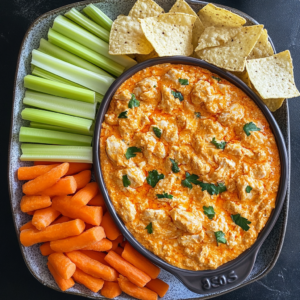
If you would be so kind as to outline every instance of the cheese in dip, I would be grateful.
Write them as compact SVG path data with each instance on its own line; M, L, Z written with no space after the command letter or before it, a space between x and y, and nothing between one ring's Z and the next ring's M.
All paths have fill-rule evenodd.
M177 267L192 270L214 269L237 257L254 243L259 233L265 225L275 205L280 176L280 159L275 139L267 121L263 114L253 101L234 85L207 70L196 66L169 64L162 64L147 68L137 73L123 83L114 95L102 125L100 141L100 154L102 173L111 200L118 214L132 234L142 245L167 262Z

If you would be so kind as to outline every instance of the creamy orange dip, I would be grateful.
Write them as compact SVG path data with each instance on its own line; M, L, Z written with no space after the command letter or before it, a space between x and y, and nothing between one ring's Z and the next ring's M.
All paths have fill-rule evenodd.
M254 243L259 233L265 225L275 204L280 176L280 165L278 149L269 125L263 114L253 101L234 85L207 70L195 66L168 64L161 64L141 70L123 83L114 95L102 125L100 141L100 157L103 176L111 200L118 214L132 234L142 245L167 262L180 268L192 270L200 270L213 269L237 257Z

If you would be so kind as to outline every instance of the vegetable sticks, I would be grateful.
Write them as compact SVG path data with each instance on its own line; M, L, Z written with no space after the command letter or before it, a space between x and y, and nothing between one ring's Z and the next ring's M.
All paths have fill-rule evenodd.
M98 184L95 182L90 182L83 188L74 195L71 200L73 205L79 206L83 206L87 204L92 198L96 196L99 191Z
M45 208L51 206L52 203L50 197L48 196L26 196L26 195L22 197L20 204L21 211L25 213L28 212L36 210Z
M50 196L66 196L66 195L75 193L76 189L77 189L77 185L76 181L73 176L67 176L63 178L62 178L55 184L47 189L44 190L38 193L38 194Z
M25 167L20 167L18 170L17 177L18 175L18 180L31 180L36 178L37 177L46 173L55 167L59 165L57 164L52 164L50 165L44 165Z
M152 280L146 284L146 287L155 292L161 297L165 297L164 296L167 292L169 288L169 285L163 281L158 278Z
M53 267L59 276L66 280L71 278L73 275L76 269L76 265L67 257L62 253L53 253L49 255L48 260L48 261Z
M111 240L115 240L121 233L117 226L113 220L108 212L107 211L103 217L103 219L101 225L104 229L106 233L106 236Z
M78 268L77 268L73 275L73 279L77 282L81 284L82 284L95 293L96 293L101 289L102 289L104 282L104 280L99 278L96 278L82 271Z
M101 295L107 298L112 299L118 296L122 293L122 291L118 283L116 282L112 282L104 281L104 285L102 289L101 290Z
M44 229L52 223L60 214L60 212L56 210L52 207L49 207L35 211L32 219L32 223L38 230L42 230Z
M86 250L103 251L107 251L111 249L112 247L112 242L107 239L102 239L102 240L92 244L87 247L86 247L81 250Z

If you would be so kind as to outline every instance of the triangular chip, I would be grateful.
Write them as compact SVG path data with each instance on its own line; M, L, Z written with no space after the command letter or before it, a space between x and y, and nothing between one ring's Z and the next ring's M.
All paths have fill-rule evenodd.
M251 88L252 88L251 82L250 81L249 76L246 70L242 71L244 72L230 72L233 74L243 81L246 84Z
M253 26L244 27L236 28L227 28L229 33L227 34L224 33L225 28L214 28L214 40L212 40L208 37L207 43L210 45L213 43L218 46L211 48L207 48L197 51L198 47L196 48L196 52L198 56L202 59L219 67L226 69L230 71L235 71L242 72L245 67L246 58L250 53L257 41L263 29L263 25L257 25ZM201 36L199 40L202 45L203 43L202 35L206 33L204 32ZM208 27L206 30L210 30Z
M165 13L167 14L162 14L157 17L148 18L144 19L139 19L144 33L149 42L150 42L159 56L168 56L181 55L188 56L193 53L192 36L192 32L194 23L196 19L195 16L179 13Z
M164 13L164 9L161 7L155 2L151 0L137 0L134 5L130 11L128 15L131 17L137 18L141 18L156 17L162 13Z
M204 31L204 27L200 19L195 12L189 5L188 3L187 3L183 0L177 0L170 10L169 13L177 13L175 12L183 13L195 16L196 18L196 20L194 24L193 33L192 42L194 49L197 47L199 38L203 32Z
M205 6L198 12L198 16L199 16L204 26L207 27L213 26L218 27L238 27L243 26L246 22L246 20L240 16L232 12L222 8L217 7L210 3Z
M140 63L144 61L149 60L149 59L158 57L158 55L156 51L154 49L152 52L146 55L141 55L143 54L136 55L136 59L138 63Z
M299 92L295 85L293 72L293 68L292 59L288 50L269 57L257 59L247 60L246 66L251 82L260 95L263 99L278 98L291 98L295 97L300 96Z
M142 30L141 25L138 20L138 19L127 16L119 16L113 23L110 34L109 43L109 54L117 55L126 54L148 54L153 51L153 47L146 38Z
M273 55L274 53L273 49L270 42L268 40L268 34L266 29L264 29L262 33L250 54L247 58L248 59L254 59L267 57Z

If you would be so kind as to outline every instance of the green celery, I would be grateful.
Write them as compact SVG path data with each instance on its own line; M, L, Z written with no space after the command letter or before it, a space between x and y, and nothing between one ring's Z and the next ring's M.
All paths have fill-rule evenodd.
M68 145L79 146L91 146L92 138L91 136L88 136L70 133L53 131L51 130L40 129L27 127L20 127L19 140L21 142L37 143L46 144Z
M83 11L83 12L95 22L107 30L110 31L113 23L113 21L98 8L94 5L92 4L90 4L84 8Z
M101 39L107 42L109 42L109 31L108 31L91 20L82 14L74 8L73 8L65 14L66 17L70 19L77 24L95 35Z
M65 114L94 120L96 112L96 103L92 104L74 100L58 97L37 92L27 90L24 97L23 102L26 105L32 106L38 108L56 112Z

